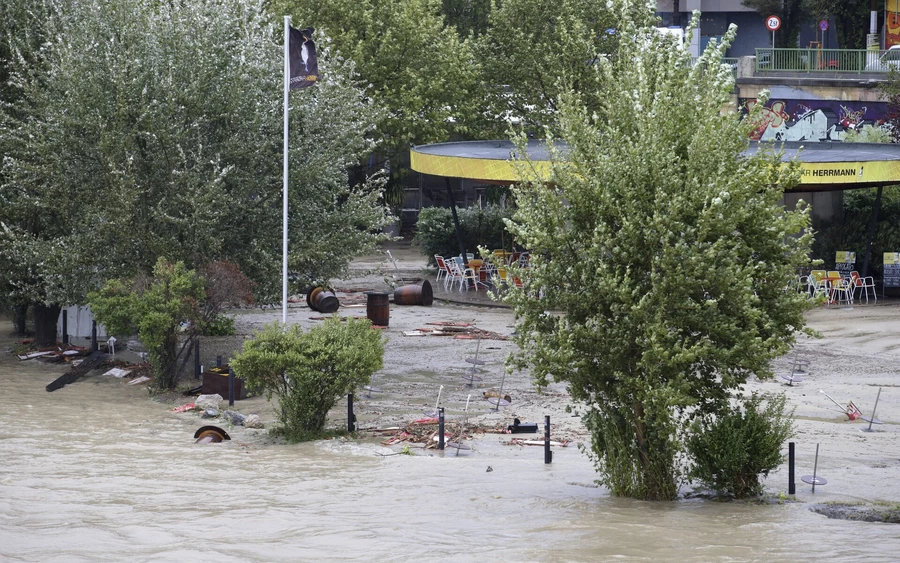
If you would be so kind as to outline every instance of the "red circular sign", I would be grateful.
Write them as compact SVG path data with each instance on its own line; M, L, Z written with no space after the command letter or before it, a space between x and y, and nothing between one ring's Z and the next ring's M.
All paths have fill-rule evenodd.
M827 19L824 19L819 22L819 29L822 31L827 31L829 28L829 23Z
M779 17L775 15L771 15L766 18L766 25L767 29L771 31L775 31L779 29L781 25L781 21Z

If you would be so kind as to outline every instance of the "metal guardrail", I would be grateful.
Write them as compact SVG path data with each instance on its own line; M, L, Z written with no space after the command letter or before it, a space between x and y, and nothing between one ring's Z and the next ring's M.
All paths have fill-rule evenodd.
M892 68L900 68L900 50L876 50L820 49L812 48L806 49L756 48L756 72L846 72L850 73L869 72L887 72Z

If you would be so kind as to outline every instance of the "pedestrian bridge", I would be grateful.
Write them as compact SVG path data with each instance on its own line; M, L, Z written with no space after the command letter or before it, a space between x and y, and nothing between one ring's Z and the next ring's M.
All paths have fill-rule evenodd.
M800 184L788 191L796 192L832 191L900 184L900 144L787 142L775 145L783 150L783 161L798 158L802 173ZM512 160L518 155L515 145L509 141L465 141L417 146L410 149L411 169L421 173L449 178L460 178L498 184L510 184L519 180ZM541 141L529 141L527 150L538 171L549 172L550 156L547 145ZM752 154L759 149L760 142L751 142L746 154ZM561 151L565 152L565 145L557 144Z

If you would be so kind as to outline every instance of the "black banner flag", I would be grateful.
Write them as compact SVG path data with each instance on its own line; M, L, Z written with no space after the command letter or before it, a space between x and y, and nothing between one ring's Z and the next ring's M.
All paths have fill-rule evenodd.
M318 79L318 69L315 45L312 39L314 28L307 28L300 30L290 27L289 48L290 76L289 83L290 89L307 87L315 84Z

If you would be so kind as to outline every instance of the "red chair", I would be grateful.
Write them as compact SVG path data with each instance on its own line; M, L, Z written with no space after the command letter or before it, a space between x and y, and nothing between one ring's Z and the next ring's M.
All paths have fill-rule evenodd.
M856 271L851 271L851 287L854 294L858 288L860 297L865 293L866 303L868 303L869 291L871 288L872 296L877 304L877 294L875 290L874 276L861 277Z

